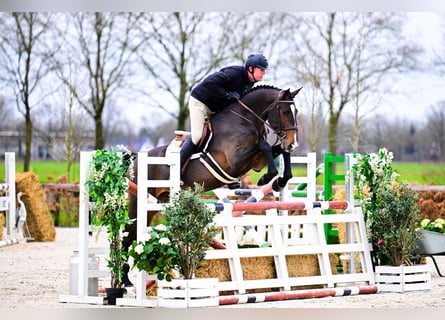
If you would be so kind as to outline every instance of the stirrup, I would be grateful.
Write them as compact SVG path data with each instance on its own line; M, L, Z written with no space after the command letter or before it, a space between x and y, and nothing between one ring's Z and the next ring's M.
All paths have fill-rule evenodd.
M241 187L241 183L237 181L238 182L235 182L228 184L227 185L230 190L237 189Z

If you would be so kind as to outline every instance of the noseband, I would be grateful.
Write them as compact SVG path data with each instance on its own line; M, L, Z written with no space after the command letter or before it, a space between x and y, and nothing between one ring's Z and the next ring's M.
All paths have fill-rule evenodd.
M268 127L272 129L275 135L276 135L280 142L284 140L286 137L285 131L293 131L298 130L298 126L296 125L289 127L283 128L282 125L281 121L278 121L279 128L273 128L270 124L270 119L269 122ZM273 106L267 108L264 112L264 113L269 112L274 106L276 110L277 119L279 119L279 113L280 103L286 103L291 105L295 102L291 100L280 100L275 102ZM294 119L294 124L296 120L297 119ZM296 112L294 115L295 115L296 118Z

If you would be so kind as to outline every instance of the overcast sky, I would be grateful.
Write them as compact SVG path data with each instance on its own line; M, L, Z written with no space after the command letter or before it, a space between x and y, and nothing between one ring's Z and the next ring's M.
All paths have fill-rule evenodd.
M445 78L436 76L432 73L420 74L416 73L405 77L404 81L396 84L400 90L406 91L406 95L397 95L391 98L389 103L386 108L379 110L390 116L395 116L415 120L424 119L429 107L441 100L445 100ZM417 12L409 14L411 21L407 27L407 32L412 35L413 40L426 48L427 53L444 48L445 44L440 31L440 19L445 20L445 14Z

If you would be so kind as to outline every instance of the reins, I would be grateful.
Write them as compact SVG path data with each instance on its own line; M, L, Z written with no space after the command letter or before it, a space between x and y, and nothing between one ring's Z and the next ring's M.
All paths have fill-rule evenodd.
M286 136L279 134L285 132L283 131L295 130L299 128L296 126L291 127L287 128L281 128L281 124L280 122L280 127L279 129L275 129L265 120L254 111L252 109L239 99L238 98L238 103L253 115L261 122L263 123L263 125L269 128L276 134L280 141L284 139L285 137ZM269 112L270 109L276 106L278 111L277 103L287 103L292 104L295 102L292 100L280 100L276 99L275 101L262 112L262 114ZM245 120L253 125L252 121L233 110L231 108L230 111L235 114L239 117Z

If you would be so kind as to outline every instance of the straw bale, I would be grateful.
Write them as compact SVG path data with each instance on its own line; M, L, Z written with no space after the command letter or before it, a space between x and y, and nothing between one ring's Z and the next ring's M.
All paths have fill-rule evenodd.
M273 279L277 277L274 261L273 257L245 257L240 259L242 267L243 275L244 280ZM294 255L286 256L286 262L289 276L291 277L320 275L320 270L317 255ZM201 268L197 269L196 276L199 277L218 278L220 282L231 281L228 259L213 259L203 261ZM338 259L335 254L330 254L331 267L333 274L337 274L336 267ZM256 289L246 290L247 293L265 292L269 292L273 290L278 290L277 288L271 289ZM320 288L320 285L315 285L311 286L299 286L298 289L303 289ZM229 294L234 294L231 292L223 293L220 295ZM294 290L297 288L291 288Z
M6 211L0 211L0 240L3 239L3 234L4 230L3 230L5 225L6 219ZM3 197L7 195L6 190L0 190L0 197Z
M56 233L55 229L45 198L42 188L37 176L34 172L16 173L16 192L22 192L21 198L25 205L27 213L26 221L31 237L38 241L46 242L49 241L54 241Z
M157 281L153 281L148 284L146 288L146 296L157 296L157 289L158 289L157 285Z
M3 227L5 223L5 217L3 212L4 211L0 212L0 239L3 239L3 229L4 229Z

